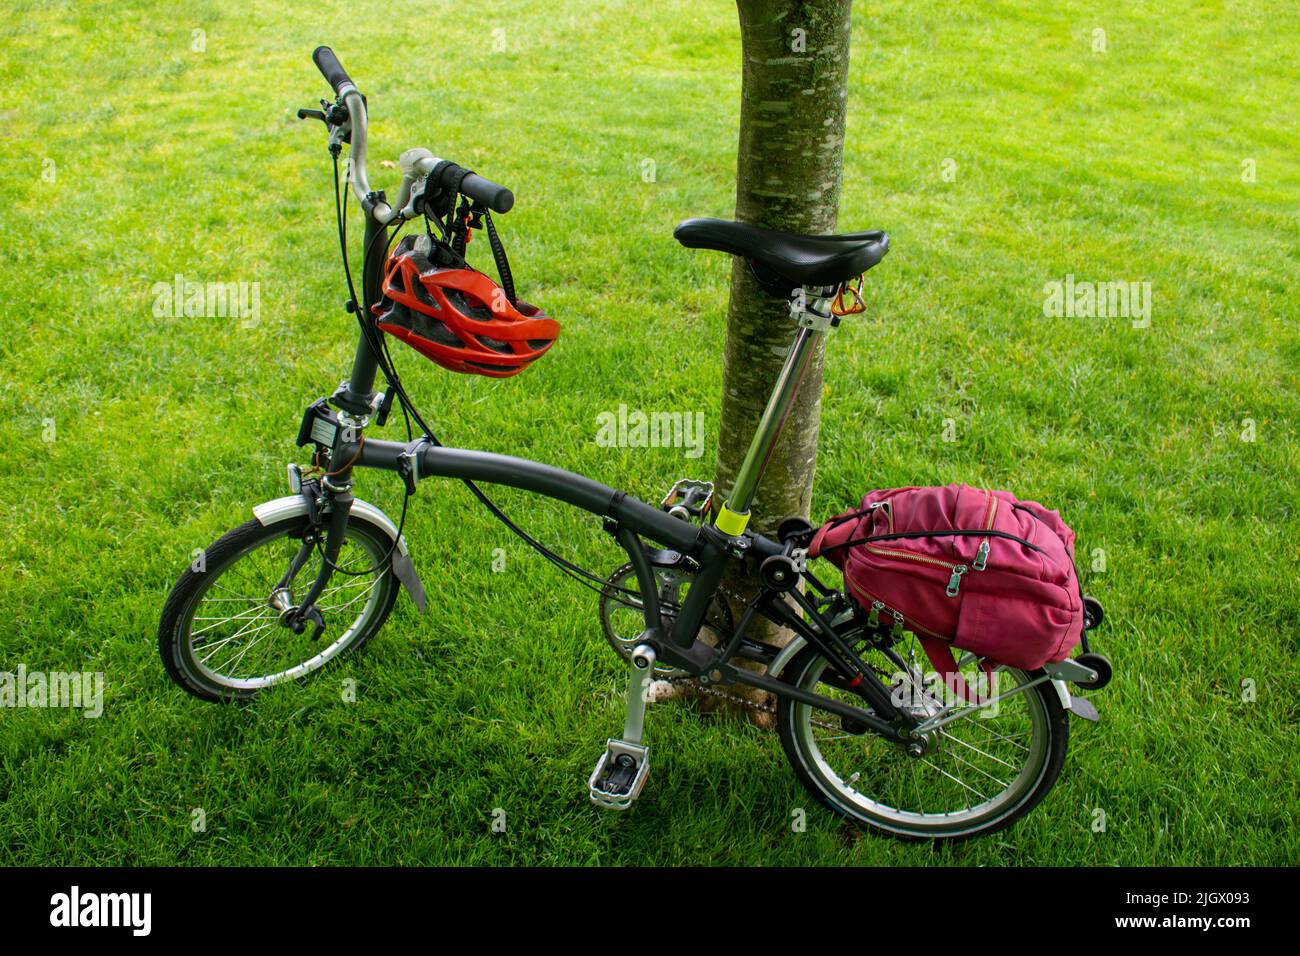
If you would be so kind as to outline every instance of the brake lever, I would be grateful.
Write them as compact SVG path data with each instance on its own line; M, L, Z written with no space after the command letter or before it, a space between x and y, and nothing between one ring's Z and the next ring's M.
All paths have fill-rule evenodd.
M298 109L297 114L298 119L317 119L324 123L331 134L340 131L340 143L351 143L351 132L349 123L350 117L346 108L339 102L331 103L323 98L320 102L322 109Z

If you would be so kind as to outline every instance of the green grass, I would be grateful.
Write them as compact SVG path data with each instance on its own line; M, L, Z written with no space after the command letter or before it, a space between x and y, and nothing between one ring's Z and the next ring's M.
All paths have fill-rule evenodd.
M133 3L12 3L0 30L3 343L0 576L0 670L103 670L108 687L101 720L65 711L0 710L0 859L10 863L279 864L1294 864L1297 751L1300 334L1292 295L1297 266L1295 7L1290 3L1146 2L1124 11L1085 3L862 3L856 13L841 226L889 230L894 251L867 279L870 311L831 339L814 514L838 511L872 487L962 481L1007 488L1060 508L1078 531L1083 561L1104 548L1106 570L1087 579L1109 614L1098 640L1118 669L1096 726L1076 723L1065 774L1045 803L1007 834L941 850L859 835L810 804L769 733L672 702L652 708L653 780L633 813L613 816L587 804L584 779L619 718L620 668L600 637L590 593L569 586L449 482L422 485L407 530L432 601L423 619L404 598L376 642L306 685L276 688L249 707L204 706L169 683L156 656L155 625L167 590L191 554L281 490L301 409L344 377L353 342L331 229L330 176L320 128L292 118L325 90L307 55L329 41L371 100L371 180L395 183L380 161L422 144L514 187L519 207L501 222L525 293L564 323L560 345L525 376L504 382L450 375L404 354L406 380L451 443L537 457L654 499L674 478L711 470L674 449L602 449L595 417L606 409L701 410L715 439L728 263L678 248L669 232L681 217L731 213L739 79L736 13L727 3L316 3L290 16L274 5ZM1045 318L1043 285L1062 277L1151 282L1153 320ZM179 273L192 280L260 282L261 320L153 318L151 287ZM506 491L500 499L536 533L587 565L612 570L620 557L589 518ZM358 494L396 510L396 482L367 475ZM342 703L339 680L356 679L359 701ZM809 807L807 832L790 831L796 807ZM494 548L505 548L509 575L492 572ZM207 811L206 833L189 828L195 807ZM507 811L507 832L491 832L495 807Z

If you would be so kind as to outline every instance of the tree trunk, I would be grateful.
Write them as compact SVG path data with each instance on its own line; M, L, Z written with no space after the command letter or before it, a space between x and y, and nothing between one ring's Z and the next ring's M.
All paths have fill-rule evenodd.
M743 70L735 219L788 232L833 233L837 221L847 100L851 0L737 0L742 37ZM723 498L730 489L796 331L786 300L763 294L743 259L734 259L732 271L715 484ZM786 516L808 517L816 458L822 382L822 353L819 345L799 389L796 402L757 489L749 527L768 533ZM753 636L780 643L785 636L770 625Z

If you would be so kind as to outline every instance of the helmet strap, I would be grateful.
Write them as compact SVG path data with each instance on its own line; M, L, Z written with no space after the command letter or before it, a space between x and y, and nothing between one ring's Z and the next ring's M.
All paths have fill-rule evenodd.
M517 306L517 298L512 275L505 249L496 231L490 212L485 209L483 213L490 245L496 265L502 288L511 306Z
M489 210L478 202L471 200L459 192L460 183L471 172L464 169L461 179L449 187L438 201L439 216L444 200L446 204L445 221L426 212L426 229L445 266L463 267L467 264L465 254L472 230L486 227L489 243L502 289L511 307L517 306L518 300L508 257ZM442 238L436 240L427 226L430 219L438 223ZM434 177L439 170L435 166Z

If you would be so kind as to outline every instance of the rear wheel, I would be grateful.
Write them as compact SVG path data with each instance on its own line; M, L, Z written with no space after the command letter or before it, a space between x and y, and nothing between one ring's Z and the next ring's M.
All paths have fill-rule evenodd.
M159 650L169 675L189 692L208 700L248 699L266 686L307 676L342 654L361 646L376 633L392 609L399 587L389 562L392 540L385 530L353 514L332 577L316 604L327 625L318 641L311 640L312 625L299 635L287 626L285 613L272 603L272 595L306 542L311 550L289 584L282 605L292 606L306 596L323 562L323 546L306 516L288 518L265 525L254 519L224 535L181 575L166 602L159 628Z
M898 744L786 697L778 704L778 725L782 746L799 779L824 805L858 823L903 839L962 839L1003 829L1031 810L1050 791L1063 765L1068 741L1068 717L1051 683L1046 681L984 707L960 705L961 717L926 734L924 754L911 756ZM941 684L934 678L926 685L924 659L909 633L891 656L861 647L862 658L889 676L900 699L922 719L942 711ZM799 688L865 707L861 697L825 681L835 674L826 660L812 645L799 652L784 670L781 678ZM1032 681L1042 673L998 668L993 696L1004 695ZM968 684L974 687L980 668L969 660L960 669ZM903 686L914 692L901 695Z

